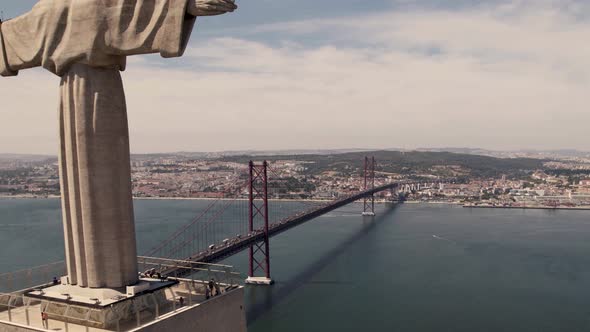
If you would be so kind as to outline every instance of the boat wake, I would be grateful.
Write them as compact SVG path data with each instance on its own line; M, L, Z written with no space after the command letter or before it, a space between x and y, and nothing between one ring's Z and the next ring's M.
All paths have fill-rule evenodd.
M432 237L438 240L445 241L455 244L458 244L454 241L443 237L441 237L437 235L432 235Z

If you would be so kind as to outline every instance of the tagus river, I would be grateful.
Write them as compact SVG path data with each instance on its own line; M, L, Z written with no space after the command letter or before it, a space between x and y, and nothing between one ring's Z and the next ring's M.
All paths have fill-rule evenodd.
M507 210L499 209L468 209L452 206L425 204L417 205L407 204L398 207L380 206L375 219L359 217L359 205L352 205L315 220L274 238L271 243L273 277L277 283L271 287L247 287L246 302L250 332L353 331L494 331L589 331L590 325L590 211ZM0 200L0 273L63 259L63 243L58 200ZM208 203L201 201L135 201L137 228L140 254L189 220ZM226 261L245 273L247 260L245 253Z

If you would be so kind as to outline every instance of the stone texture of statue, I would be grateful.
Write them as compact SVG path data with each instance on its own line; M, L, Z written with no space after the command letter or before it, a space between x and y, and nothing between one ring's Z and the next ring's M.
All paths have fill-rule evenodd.
M60 151L59 155L64 233L69 281L71 285L94 288L120 288L137 283L137 259L131 186L129 138L125 97L120 72L125 70L127 56L152 53L158 53L165 57L179 57L184 52L197 16L218 15L237 9L233 0L40 0L31 11L17 18L0 23L0 76L15 76L21 70L34 67L42 67L61 77L59 113Z

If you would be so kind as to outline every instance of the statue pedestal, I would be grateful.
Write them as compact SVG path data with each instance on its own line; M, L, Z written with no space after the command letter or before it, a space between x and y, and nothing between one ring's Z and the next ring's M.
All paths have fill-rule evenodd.
M74 285L60 284L26 292L25 296L41 302L41 311L47 314L48 319L80 325L103 329L117 328L123 325L132 325L139 321L143 320L142 316L147 312L151 315L158 315L168 307L176 305L170 301L170 297L175 300L174 292L170 289L177 285L179 281L163 281L156 279L146 279L140 279L139 284L122 289L92 288L84 288Z

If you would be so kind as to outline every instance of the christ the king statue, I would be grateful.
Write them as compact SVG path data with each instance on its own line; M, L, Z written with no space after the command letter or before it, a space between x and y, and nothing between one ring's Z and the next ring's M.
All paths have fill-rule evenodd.
M35 67L42 67L61 77L59 114L60 142L59 164L66 260L68 271L68 284L82 287L118 289L138 282L137 257L131 184L129 138L125 98L120 72L125 69L127 56L159 52L164 57L180 57L184 52L197 16L217 15L233 11L237 8L233 0L40 0L31 11L19 17L0 23L0 76L16 76L19 70Z

